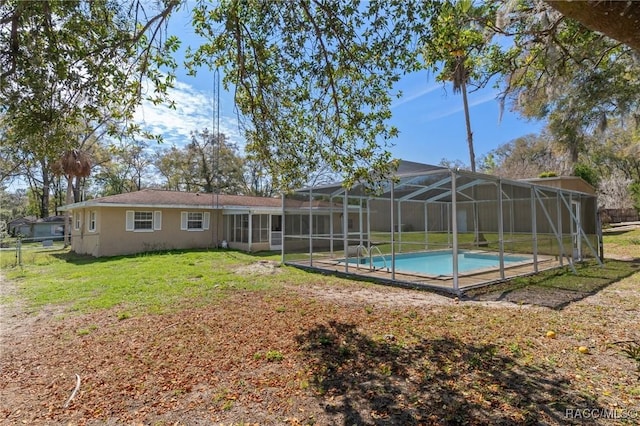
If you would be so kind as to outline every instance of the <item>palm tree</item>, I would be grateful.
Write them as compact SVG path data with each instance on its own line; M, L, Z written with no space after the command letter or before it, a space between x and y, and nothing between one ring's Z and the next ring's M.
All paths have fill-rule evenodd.
M471 126L467 92L467 81L469 78L469 74L465 64L466 56L462 50L457 50L452 53L455 61L448 63L454 67L450 75L454 93L462 93L463 106L466 128L471 171L476 173L476 165L472 131ZM479 230L480 226L480 219L477 213L477 205L474 203L474 213L475 243L481 246L486 246L486 239L483 233ZM472 188L474 201L476 197L476 189L475 186Z
M76 178L76 188L79 188L79 178L90 176L92 163L90 157L86 152L76 149L72 149L64 153L60 159L54 166L54 173L58 175L64 174L67 179L67 184L66 204L70 204L78 198L74 196L74 190L73 179ZM67 210L65 215L64 246L67 247L69 243L69 229L66 228L69 226L69 211Z
M451 53L455 57L454 62L451 63L454 68L450 75L454 93L461 93L463 100L463 107L467 134L467 138L470 160L471 171L475 173L476 169L475 155L473 141L473 133L471 129L470 115L469 110L467 88L466 84L469 77L468 71L465 65L466 57L463 51L458 50Z
M423 49L423 57L428 68L438 72L437 80L452 83L453 93L462 93L463 105L471 172L476 172L476 163L469 109L467 85L472 81L480 88L487 83L487 75L483 72L479 59L490 47L490 41L485 36L482 26L477 18L484 15L483 6L475 6L471 0L458 0L454 2L446 2L441 4L436 18L432 21L433 31L433 37L428 41ZM477 212L477 205L474 204L475 240L478 245L486 245L486 240L482 232L479 232L479 218ZM472 188L474 200L476 193L476 187Z

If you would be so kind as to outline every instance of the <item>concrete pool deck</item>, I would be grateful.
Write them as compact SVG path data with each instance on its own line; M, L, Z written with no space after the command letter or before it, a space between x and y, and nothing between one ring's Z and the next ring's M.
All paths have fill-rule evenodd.
M392 273L384 268L370 269L368 265L363 265L359 267L355 264L350 263L347 271L343 259L337 258L314 258L312 262L308 259L302 260L286 261L285 264L322 272L330 272L342 275L352 276L356 278L373 280L397 286L428 289L455 294L453 275L434 275L399 272L395 271L395 279L392 279ZM538 254L537 271L534 266L533 259L505 266L503 279L499 268L488 268L459 274L458 279L459 292L507 280L520 276L530 275L545 270L561 267L558 257ZM478 253L493 254L497 253L479 251ZM566 258L563 265L568 265Z

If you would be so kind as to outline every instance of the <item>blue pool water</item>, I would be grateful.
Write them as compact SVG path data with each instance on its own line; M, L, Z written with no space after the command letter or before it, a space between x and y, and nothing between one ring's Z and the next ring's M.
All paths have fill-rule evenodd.
M395 271L400 272L434 275L453 275L453 260L451 251L438 251L436 252L402 253L395 256ZM459 273L465 273L477 270L486 269L499 268L499 256L493 254L461 252L458 255L458 269ZM391 255L384 256L372 256L372 263L375 268L387 268L391 269ZM505 268L511 264L530 260L530 257L522 256L504 255ZM361 265L369 266L369 258L360 258ZM357 259L350 259L350 263L357 263Z

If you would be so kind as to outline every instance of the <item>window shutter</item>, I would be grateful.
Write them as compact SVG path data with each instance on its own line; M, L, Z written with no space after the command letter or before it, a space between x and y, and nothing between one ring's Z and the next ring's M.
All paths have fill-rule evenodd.
M188 213L186 212L181 212L181 230L187 230Z
M134 229L134 211L126 211L126 231L133 231Z
M162 228L162 211L154 211L154 216L153 214L154 222L153 226L154 230L161 230Z
M204 212L203 215L203 228L204 230L208 230L209 229L210 221L210 213L208 212Z

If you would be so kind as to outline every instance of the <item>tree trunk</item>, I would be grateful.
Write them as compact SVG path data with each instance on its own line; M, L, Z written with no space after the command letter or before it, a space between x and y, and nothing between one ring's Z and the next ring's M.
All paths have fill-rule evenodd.
M460 87L463 99L463 105L467 135L467 139L470 159L470 165L472 172L476 173L476 168L475 155L473 141L473 134L470 121L470 116L465 79L463 78L460 83ZM483 233L479 231L480 225L480 219L478 213L478 208L476 200L476 189L474 185L472 189L474 201L473 207L475 242L478 246L487 246L486 239Z
M44 160L41 163L43 184L42 187L42 193L40 199L40 214L43 219L49 216L50 187L50 176Z
M80 181L81 177L76 175L75 180L75 185L72 185L73 197L71 202L79 202L83 200L81 200L80 191L80 186L81 188ZM67 203L69 203L69 201L67 198Z
M473 141L473 134L471 129L470 116L467 96L466 83L463 78L460 83L460 87L462 94L465 119L467 135L467 139L470 159L470 165L472 172L476 173L476 168L475 155Z
M69 210L66 210L65 213L64 236L64 248L68 247L70 242L69 235L69 222L70 214ZM73 177L69 175L65 177L67 177L67 182L66 203L67 205L72 204L73 200L73 186L72 181Z
M640 10L640 1L613 1L591 0L586 2L578 1L557 0L545 2L567 17L577 21L593 31L600 32L627 45L636 51L640 52Z

